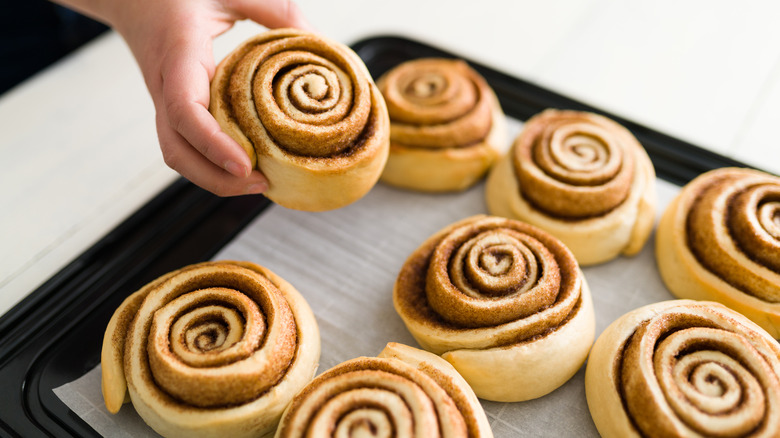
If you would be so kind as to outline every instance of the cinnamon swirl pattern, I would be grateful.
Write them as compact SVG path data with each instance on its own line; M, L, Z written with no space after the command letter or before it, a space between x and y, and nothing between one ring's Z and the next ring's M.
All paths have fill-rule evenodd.
M219 64L211 84L210 110L225 132L242 145L256 166L269 180L268 197L276 203L290 208L312 211L335 209L356 201L371 189L378 179L386 162L389 145L389 121L384 101L362 61L348 47L316 35L292 29L280 29L266 32L244 42Z
M391 142L389 158L381 178L382 182L408 189L435 192L464 190L476 183L508 147L505 116L493 91L484 78L463 61L438 58L425 58L405 62L385 73L376 83L385 98L391 122Z
M422 438L455 437L492 438L492 433L486 416L476 396L463 379L447 362L433 354L401 344L389 343L377 357L362 357L344 362L318 376L297 395L285 412L275 438L310 437L418 437Z
M135 409L148 425L163 436L214 437L218 436L253 437L272 434L284 409L295 394L314 377L320 352L319 332L313 314L302 296L288 283L265 268L251 263L226 261L195 264L165 275L150 283L126 299L113 315L105 334L101 359L104 397L109 412L118 412L128 392Z
M519 401L537 398L550 392L570 379L584 362L594 338L594 313L589 289L573 255L559 240L532 226L510 219L478 215L452 224L430 237L407 259L400 272L394 288L394 307L420 346L448 360L469 383L480 398L496 401Z
M612 323L599 337L592 349L586 371L586 396L593 419L602 437L681 437L704 436L733 437L780 437L780 347L770 335L742 315L716 302L677 300L653 304L630 312Z
M705 173L687 184L664 212L656 235L656 257L661 275L669 290L678 297L721 302L751 319L776 338L780 338L780 178L759 171L735 168L724 168Z
M562 240L572 251L581 265L592 265L610 260L621 254L632 255L640 251L646 242L652 229L655 211L655 173L647 153L628 130L611 120L595 114L572 111L547 110L529 119L509 152L494 168L489 175L486 189L487 205L491 214L518 219L540 227Z

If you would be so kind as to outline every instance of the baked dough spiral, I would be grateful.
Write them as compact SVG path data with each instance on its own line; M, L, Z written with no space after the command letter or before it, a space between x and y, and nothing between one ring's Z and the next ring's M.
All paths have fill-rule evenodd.
M780 347L770 335L742 315L715 302L674 300L649 305L628 313L611 324L597 339L589 356L585 379L587 402L601 437L775 437L780 436Z
M529 119L510 150L491 171L486 186L487 205L491 214L518 219L540 227L562 240L572 251L581 265L592 265L610 260L621 254L632 255L640 251L652 231L655 212L655 172L645 150L628 130L608 118L591 113L549 109Z
M386 101L391 123L391 141L389 158L381 178L383 182L402 188L433 192L464 190L477 182L508 147L505 117L495 93L482 76L461 60L437 58L423 58L402 63L380 77L377 84Z
M722 168L702 174L685 186L664 212L656 235L656 257L661 275L669 290L677 297L721 302L753 320L776 338L780 338L780 178L758 171L736 168Z
M218 436L253 437L272 434L284 409L295 394L314 377L320 354L319 332L313 313L301 295L288 283L264 267L246 262L224 261L195 264L162 276L127 298L114 314L106 330L101 357L104 399L109 412L118 412L128 392L136 410L146 423L163 436L214 437Z
M389 145L389 121L384 101L364 64L352 50L345 46L317 35L293 29L280 29L263 33L242 43L218 65L211 86L210 110L225 132L243 146L253 163L269 180L268 198L279 204L294 209L316 211L335 209L355 201L368 192L377 181L386 162Z
M389 343L377 357L363 357L343 362L314 379L306 388L297 395L285 412L275 438L310 437L414 437L425 438L448 437L492 438L492 432L480 402L469 386L450 364L433 354L398 343Z
M584 362L594 338L595 322L591 296L584 277L573 255L559 240L532 226L510 219L478 215L452 224L432 236L411 254L401 269L394 288L394 307L420 346L448 360L469 383L480 398L496 401L522 401L545 395L561 385L574 375Z

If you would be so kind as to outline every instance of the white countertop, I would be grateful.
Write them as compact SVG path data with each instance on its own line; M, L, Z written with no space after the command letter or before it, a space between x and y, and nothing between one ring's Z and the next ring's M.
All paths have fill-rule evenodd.
M631 2L616 0L493 1L460 3L443 1L396 0L385 2L349 0L298 0L305 14L321 33L347 44L374 35L401 35L432 44L738 160L780 174L780 156L774 133L780 112L780 30L780 2L681 1ZM157 144L152 104L131 54L117 34L109 33L0 97L0 296L0 315L98 240L177 177L164 164ZM219 60L237 44L263 28L244 21L215 41L215 60Z

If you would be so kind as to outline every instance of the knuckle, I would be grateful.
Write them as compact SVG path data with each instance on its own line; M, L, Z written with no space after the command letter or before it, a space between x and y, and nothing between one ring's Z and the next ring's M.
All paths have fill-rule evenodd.
M177 132L181 132L186 119L186 114L187 106L178 99L167 101L165 109L167 115L169 126Z
M162 147L161 149L164 163L170 168L178 171L181 161L177 154L170 150L170 148Z
M196 148L200 153L206 157L210 157L213 149L213 145L209 142L208 141L204 143L197 146Z

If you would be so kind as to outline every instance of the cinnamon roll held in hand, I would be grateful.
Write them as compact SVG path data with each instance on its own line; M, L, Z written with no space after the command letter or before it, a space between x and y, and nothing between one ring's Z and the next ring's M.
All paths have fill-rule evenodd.
M469 386L450 364L433 354L397 343L389 343L378 357L362 357L344 362L318 376L297 395L285 412L276 434L276 438L308 437L415 437L424 438L451 437L492 438L492 432L482 406Z
M425 58L405 62L385 73L376 83L385 98L391 123L391 142L389 159L381 178L383 182L403 188L434 192L463 190L475 184L508 147L505 118L495 94L483 77L463 61L438 58Z
M280 29L266 32L244 42L219 64L211 84L210 110L225 132L242 145L256 166L269 180L268 198L279 204L294 209L316 211L335 209L355 201L367 193L377 181L386 162L389 145L389 121L384 101L363 63L352 50L341 44L310 33L293 29Z
M572 111L547 110L528 120L509 153L496 165L489 175L486 188L487 204L491 214L522 220L545 230L562 240L572 251L581 265L589 265L607 261L621 254L632 255L640 251L649 237L653 225L655 210L655 173L647 153L629 131L610 119L591 113Z
M658 227L656 239L656 258L662 278L672 293L679 297L720 302L750 318L776 338L780 338L780 178L759 171L735 168L724 168L705 173L687 184L667 208Z
M701 301L677 300L651 304L628 313L614 322L598 337L589 356L585 380L588 405L597 428L602 437L775 437L780 436L780 347L770 335L742 315L718 303Z
M593 341L595 326L593 306L587 284L573 255L559 240L532 226L510 219L486 216L474 216L446 227L428 239L409 257L399 273L394 290L394 305L409 330L423 348L440 355L454 366L481 398L497 401L522 401L542 396L554 390L574 375L584 362Z
M319 360L320 344L319 331L313 314L302 296L288 283L265 268L251 263L226 261L195 264L165 275L147 285L126 299L113 315L105 334L101 359L105 402L109 412L118 413L127 393L140 417L162 436L215 437L220 436L243 437L263 436L273 433L284 409L296 393L313 378Z

